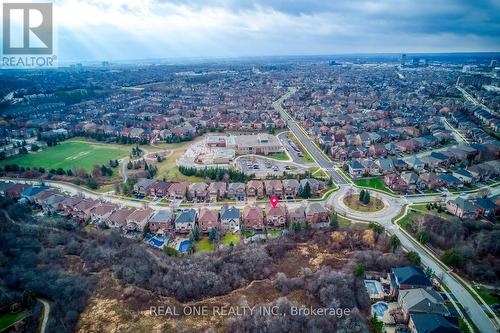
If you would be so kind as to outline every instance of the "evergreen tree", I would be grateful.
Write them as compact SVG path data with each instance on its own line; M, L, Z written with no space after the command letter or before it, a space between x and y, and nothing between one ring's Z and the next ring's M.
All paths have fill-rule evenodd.
M362 189L359 195L359 201L363 203L364 203L365 194L365 190L363 189Z
M368 205L370 202L370 195L369 191L365 191L363 203L366 205Z

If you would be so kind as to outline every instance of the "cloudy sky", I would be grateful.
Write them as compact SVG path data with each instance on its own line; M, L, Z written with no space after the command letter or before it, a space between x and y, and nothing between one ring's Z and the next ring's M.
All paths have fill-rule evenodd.
M378 1L356 0L134 0L54 0L58 40L59 57L60 61L108 60L191 57L221 57L272 55L307 55L352 53L500 51L500 0L396 0Z

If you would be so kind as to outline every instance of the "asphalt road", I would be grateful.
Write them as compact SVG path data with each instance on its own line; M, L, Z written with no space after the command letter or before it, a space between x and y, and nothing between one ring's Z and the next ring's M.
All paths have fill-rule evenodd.
M316 161L320 167L324 168L332 177L335 182L340 185L344 184L348 184L346 180L335 170L335 164L324 156L323 154L317 146L313 144L313 140L306 135L294 119L290 117L288 113L283 109L282 104L284 100L296 92L296 88L291 88L287 93L273 103L272 106L279 112L281 117L285 120L289 128L292 132L305 147L312 156Z

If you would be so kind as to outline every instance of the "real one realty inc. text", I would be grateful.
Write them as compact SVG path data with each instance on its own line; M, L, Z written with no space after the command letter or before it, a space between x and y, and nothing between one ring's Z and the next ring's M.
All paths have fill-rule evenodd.
M335 308L323 307L317 308L301 306L292 306L286 309L283 309L276 305L270 306L231 306L199 305L185 306L163 305L150 306L150 315L155 316L165 316L169 317L186 316L252 316L254 315L263 316L333 316L339 318L350 315L351 309L347 308Z

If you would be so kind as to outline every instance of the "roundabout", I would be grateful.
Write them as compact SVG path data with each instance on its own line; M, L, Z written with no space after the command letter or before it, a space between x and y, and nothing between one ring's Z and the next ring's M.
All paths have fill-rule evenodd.
M348 194L343 197L343 201L344 205L353 210L361 212L371 212L369 213L376 212L382 210L385 206L382 200L372 195L370 199L369 203L363 203L360 197L360 193L354 193L352 194Z

